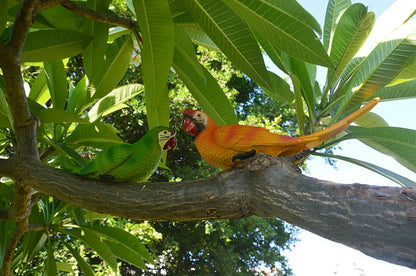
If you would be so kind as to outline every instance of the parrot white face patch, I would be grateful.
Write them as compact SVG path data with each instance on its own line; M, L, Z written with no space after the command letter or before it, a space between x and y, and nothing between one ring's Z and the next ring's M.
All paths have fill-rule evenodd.
M162 150L166 150L175 149L177 145L176 135L176 131L173 129L172 131L166 130L161 131L158 135L159 143Z

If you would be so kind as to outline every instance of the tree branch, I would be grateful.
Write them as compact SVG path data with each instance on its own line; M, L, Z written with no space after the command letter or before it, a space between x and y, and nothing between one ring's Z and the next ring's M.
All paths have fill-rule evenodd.
M71 11L84 17L91 19L95 21L106 23L111 25L120 26L129 29L135 29L135 22L126 18L120 17L116 15L111 14L107 14L99 12L86 8L68 0L61 3L62 6Z
M19 176L26 183L39 191L59 198L69 203L97 212L139 220L168 221L183 221L207 219L238 219L254 215L264 217L278 217L290 223L311 231L324 237L357 249L371 256L401 265L416 268L416 188L380 187L357 184L347 185L324 181L304 176L286 159L264 157L250 163L248 167L229 170L208 178L191 181L158 183L115 183L83 178L32 160L11 159L13 170L9 172L8 177Z

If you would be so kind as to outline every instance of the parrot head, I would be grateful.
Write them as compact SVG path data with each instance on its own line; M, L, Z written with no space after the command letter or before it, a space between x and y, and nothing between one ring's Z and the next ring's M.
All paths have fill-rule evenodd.
M160 147L163 150L174 150L176 147L177 143L176 136L176 132L174 129L170 129L165 127L159 127L155 130L159 131L157 133L157 135Z
M208 117L204 112L197 110L185 110L183 113L183 129L187 132L194 136L196 136L203 131L206 127L208 123Z

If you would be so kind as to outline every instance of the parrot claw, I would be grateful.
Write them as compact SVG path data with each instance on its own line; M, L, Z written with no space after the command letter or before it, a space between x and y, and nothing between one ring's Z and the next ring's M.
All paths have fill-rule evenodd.
M250 158L255 156L256 152L256 150L252 149L254 150L250 150L252 151L237 154L232 157L232 161L235 163L236 160L238 159L242 160Z

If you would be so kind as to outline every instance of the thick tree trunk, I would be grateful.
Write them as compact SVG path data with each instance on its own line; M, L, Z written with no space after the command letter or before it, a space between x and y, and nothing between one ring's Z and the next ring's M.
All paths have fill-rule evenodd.
M304 176L286 159L266 157L262 156L245 167L222 172L212 177L193 181L157 183L116 183L87 179L52 168L34 160L20 160L16 158L1 161L0 174L7 175L41 192L54 196L72 204L97 212L140 220L167 221L182 221L225 218L238 219L253 215L264 217L277 217L329 239L357 249L373 257L416 269L416 188L382 187L358 184L347 185L324 181Z

